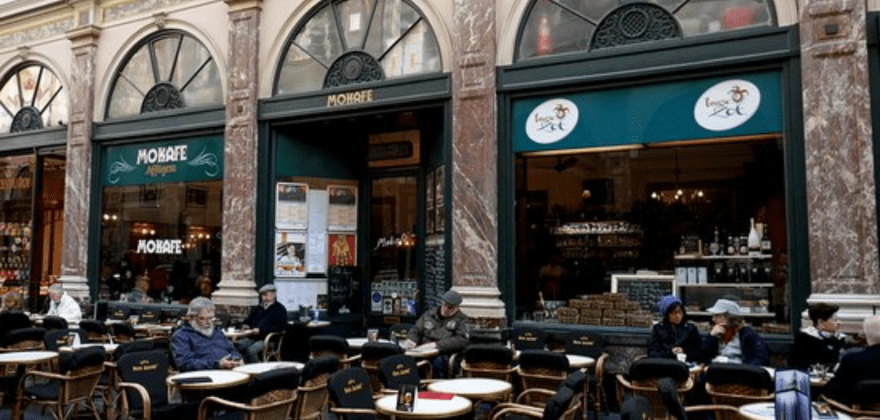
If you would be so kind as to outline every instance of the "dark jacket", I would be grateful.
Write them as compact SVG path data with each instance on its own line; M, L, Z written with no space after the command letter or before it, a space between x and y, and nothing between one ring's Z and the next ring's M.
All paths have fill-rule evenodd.
M249 316L244 320L244 324L254 328L259 329L259 337L263 338L270 333L284 331L287 326L288 321L286 308L277 300L268 307L264 309L263 305L256 305L252 307Z
M821 335L816 328L811 326L800 331L794 336L794 343L788 364L792 367L806 371L813 365L818 363L833 368L839 360L840 351L844 346L844 338L838 335L828 336Z
M435 341L438 349L441 353L453 353L463 351L468 342L468 337L467 316L459 310L456 314L446 319L440 315L440 308L436 307L425 313L418 319L414 328L410 329L408 339L413 341L418 344L422 344Z
M655 357L676 359L676 355L672 352L672 348L677 347L681 347L687 356L688 361L697 362L702 362L701 337L699 331L692 323L684 321L680 324L676 326L665 320L655 324L652 328L652 332L648 344L648 357Z
M741 345L742 355L742 363L759 366L769 366L769 348L760 336L754 330L747 326L742 326L738 332ZM719 337L708 334L703 338L702 347L703 356L706 361L710 361L718 355L719 351Z
M867 347L863 350L846 353L841 359L840 363L834 375L824 387L823 394L845 404L850 405L854 402L854 394L855 384L862 380L875 379L880 381L880 344Z
M172 335L172 352L178 368L181 372L198 370L215 369L219 368L219 360L228 355L235 357L241 357L231 343L225 336L220 328L214 328L212 335L208 337L200 333L191 326L187 324Z

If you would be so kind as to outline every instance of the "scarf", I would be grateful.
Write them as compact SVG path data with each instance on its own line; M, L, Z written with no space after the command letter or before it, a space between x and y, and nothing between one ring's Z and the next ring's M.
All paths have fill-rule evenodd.
M725 331L720 338L720 341L725 344L731 341L738 331L739 327L733 326L728 325Z

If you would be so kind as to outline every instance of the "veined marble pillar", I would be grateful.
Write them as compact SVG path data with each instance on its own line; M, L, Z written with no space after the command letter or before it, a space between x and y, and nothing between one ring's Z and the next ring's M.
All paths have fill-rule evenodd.
M95 82L95 61L100 28L87 24L68 32L67 37L72 43L71 85L69 89L70 109L68 128L68 138L65 183L64 218L60 281L68 293L82 303L90 302L90 291L87 277L89 212L92 152L91 144Z
M800 31L803 89L804 131L812 292L808 302L822 301L841 305L839 316L846 331L861 330L861 320L872 312L870 302L879 303L877 229L868 60L866 37L866 2L857 0L826 1L800 0Z
M495 0L454 0L454 59L452 71L453 92L451 209L452 219L452 287L463 295L462 311L483 326L506 325L504 303L499 299L497 259L498 222L497 217L497 150L495 61L496 57Z
M228 305L234 313L234 307L240 307L243 313L250 305L256 304L258 295L255 289L255 268L257 169L257 106L259 54L259 33L261 0L226 0L229 10L229 73L226 103L226 122L224 149L223 220L222 276L218 290L211 297L219 305Z

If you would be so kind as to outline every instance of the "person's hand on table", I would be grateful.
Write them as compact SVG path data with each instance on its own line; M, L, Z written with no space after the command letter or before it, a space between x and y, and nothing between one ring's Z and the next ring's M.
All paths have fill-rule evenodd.
M239 357L234 357L231 355L227 355L219 360L218 364L221 369L232 369L239 366L244 365L243 360Z

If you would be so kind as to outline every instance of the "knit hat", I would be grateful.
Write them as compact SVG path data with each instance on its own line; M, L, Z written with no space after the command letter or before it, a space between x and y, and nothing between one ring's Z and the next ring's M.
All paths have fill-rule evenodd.
M670 310L676 305L681 306L682 304L681 300L677 297L673 295L666 295L661 298L657 305L658 311L660 313L661 317L665 318Z
M259 294L261 294L265 292L270 292L268 291L276 292L277 290L274 284L266 284L259 289Z
M714 315L719 314L726 314L736 316L740 316L740 311L739 307L737 303L731 300L725 299L718 299L715 304L711 307L707 309L707 312Z
M462 300L461 295L457 292L453 290L450 290L442 295L442 302L448 305L457 306L461 304Z

